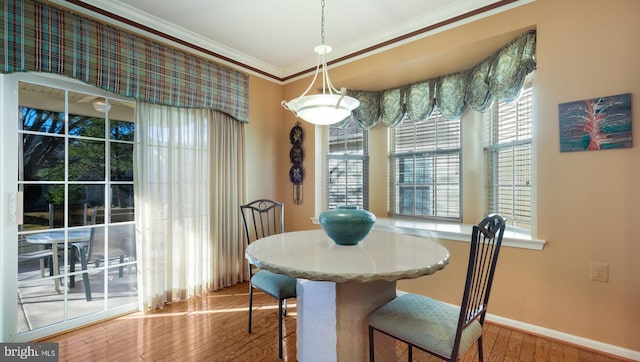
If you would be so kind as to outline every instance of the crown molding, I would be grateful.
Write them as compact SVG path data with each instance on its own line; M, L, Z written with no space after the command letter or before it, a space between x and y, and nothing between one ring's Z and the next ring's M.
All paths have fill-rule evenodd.
M489 4L472 11L464 12L452 17L453 7L448 8L437 15L428 17L432 21L425 23L430 25L419 27L415 25L408 25L394 32L385 32L386 38L373 35L369 37L371 41L354 42L336 52L328 62L328 67L357 60L428 36L508 10L531 3L537 0L503 0L501 1L493 1ZM295 68L288 69L285 73L290 75L283 77L285 83L297 80L314 71L315 67L295 72ZM411 24L423 24L424 18L415 21ZM487 1L478 1L483 4ZM396 33L400 35L393 37ZM368 46L369 42L373 44ZM443 19L438 21L435 19ZM387 39L382 41L379 39Z
M240 71L252 73L261 77L282 82L283 70L270 64L266 63L219 43L206 38L125 4L107 0L49 0L49 2L66 8L80 14L92 17L96 19L142 35L158 42L169 43L177 48L193 53L194 51L205 57Z
M536 0L515 0L507 1L485 0L465 0L463 4L459 2L451 2L446 6L438 8L427 14L422 14L402 23L385 28L338 47L333 47L330 59L338 59L349 58L351 54L356 54L365 49L377 48L377 45L387 42L391 39L398 39L398 41L384 47L388 49L450 28L493 14L498 7L503 12L515 6L519 6ZM316 57L313 52L309 51L310 57L299 63L283 68L283 78L302 72L308 72L311 66L315 66ZM461 19L452 25L449 20L457 18L469 13L469 18ZM416 34L418 30L435 27ZM437 24L442 24L441 28L433 26ZM415 34L410 37L406 37L407 34ZM470 12L469 9L477 9ZM483 9L481 13L477 11Z
M50 2L79 13L145 36L156 41L169 44L185 51L196 53L226 66L283 84L306 76L316 69L316 57L309 51L310 57L303 62L284 68L278 67L250 56L152 15L118 1L104 0L48 0ZM536 0L469 0L463 5L457 1L430 14L418 16L397 26L389 27L334 49L328 66L341 64L383 51L472 21L530 3ZM468 11L469 7L477 10Z

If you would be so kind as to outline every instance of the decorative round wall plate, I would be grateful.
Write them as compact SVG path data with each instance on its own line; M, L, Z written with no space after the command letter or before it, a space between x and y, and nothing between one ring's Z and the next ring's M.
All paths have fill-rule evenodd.
M301 164L303 160L304 155L303 154L303 150L301 146L299 145L293 145L290 151L290 159L291 163L296 164Z
M290 180L293 184L298 185L302 184L302 183L304 176L304 172L302 166L298 164L294 164L291 168L289 174Z
M291 129L290 134L290 140L291 144L296 145L301 145L303 140L303 131L302 127L298 124L297 124Z

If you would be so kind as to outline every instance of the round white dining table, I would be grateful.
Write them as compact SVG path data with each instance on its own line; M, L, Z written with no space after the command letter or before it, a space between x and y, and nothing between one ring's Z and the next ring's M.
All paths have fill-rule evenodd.
M368 314L396 297L396 280L414 278L432 274L444 268L449 262L450 252L435 239L374 230L356 246L343 246L335 244L322 230L306 230L273 235L254 241L247 247L245 255L249 262L263 269L297 278L297 359L302 362L320 361L324 362L337 361L368 361ZM390 339L376 335L376 357L384 359L391 354L395 361L395 349Z

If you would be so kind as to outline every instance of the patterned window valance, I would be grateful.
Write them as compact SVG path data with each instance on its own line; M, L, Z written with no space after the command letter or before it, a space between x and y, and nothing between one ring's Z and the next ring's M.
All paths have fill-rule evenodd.
M221 65L133 34L76 14L32 0L0 0L3 10L0 26L0 72L5 73L28 71L56 73L77 79L118 95L146 102L171 106L194 108L210 108L226 113L243 122L248 122L248 76Z
M444 117L451 119L459 118L468 107L481 112L487 110L494 100L510 101L517 98L527 75L536 69L535 54L536 32L532 30L521 35L471 69L382 91L349 91L350 95L360 100L361 106L353 112L353 116L364 129L370 129L380 121L388 127L396 127L406 118L419 122L427 119L436 107Z

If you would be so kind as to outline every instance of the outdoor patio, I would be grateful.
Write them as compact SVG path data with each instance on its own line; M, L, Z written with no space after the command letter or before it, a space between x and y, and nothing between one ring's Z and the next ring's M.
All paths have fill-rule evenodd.
M49 275L49 268L45 267L45 276L41 276L40 264L38 260L20 264L18 276L18 333L24 332L109 309L137 302L137 280L135 262L123 266L122 278L119 274L119 266L109 266L106 278L104 268L96 268L95 264L91 264L88 271L91 296L91 301L87 301L83 280L80 268L76 268L75 284L72 288L65 278L60 278L59 292L56 291L55 278ZM65 275L69 271L60 264L60 274ZM65 317L65 298L67 307ZM105 292L105 282L107 287Z

